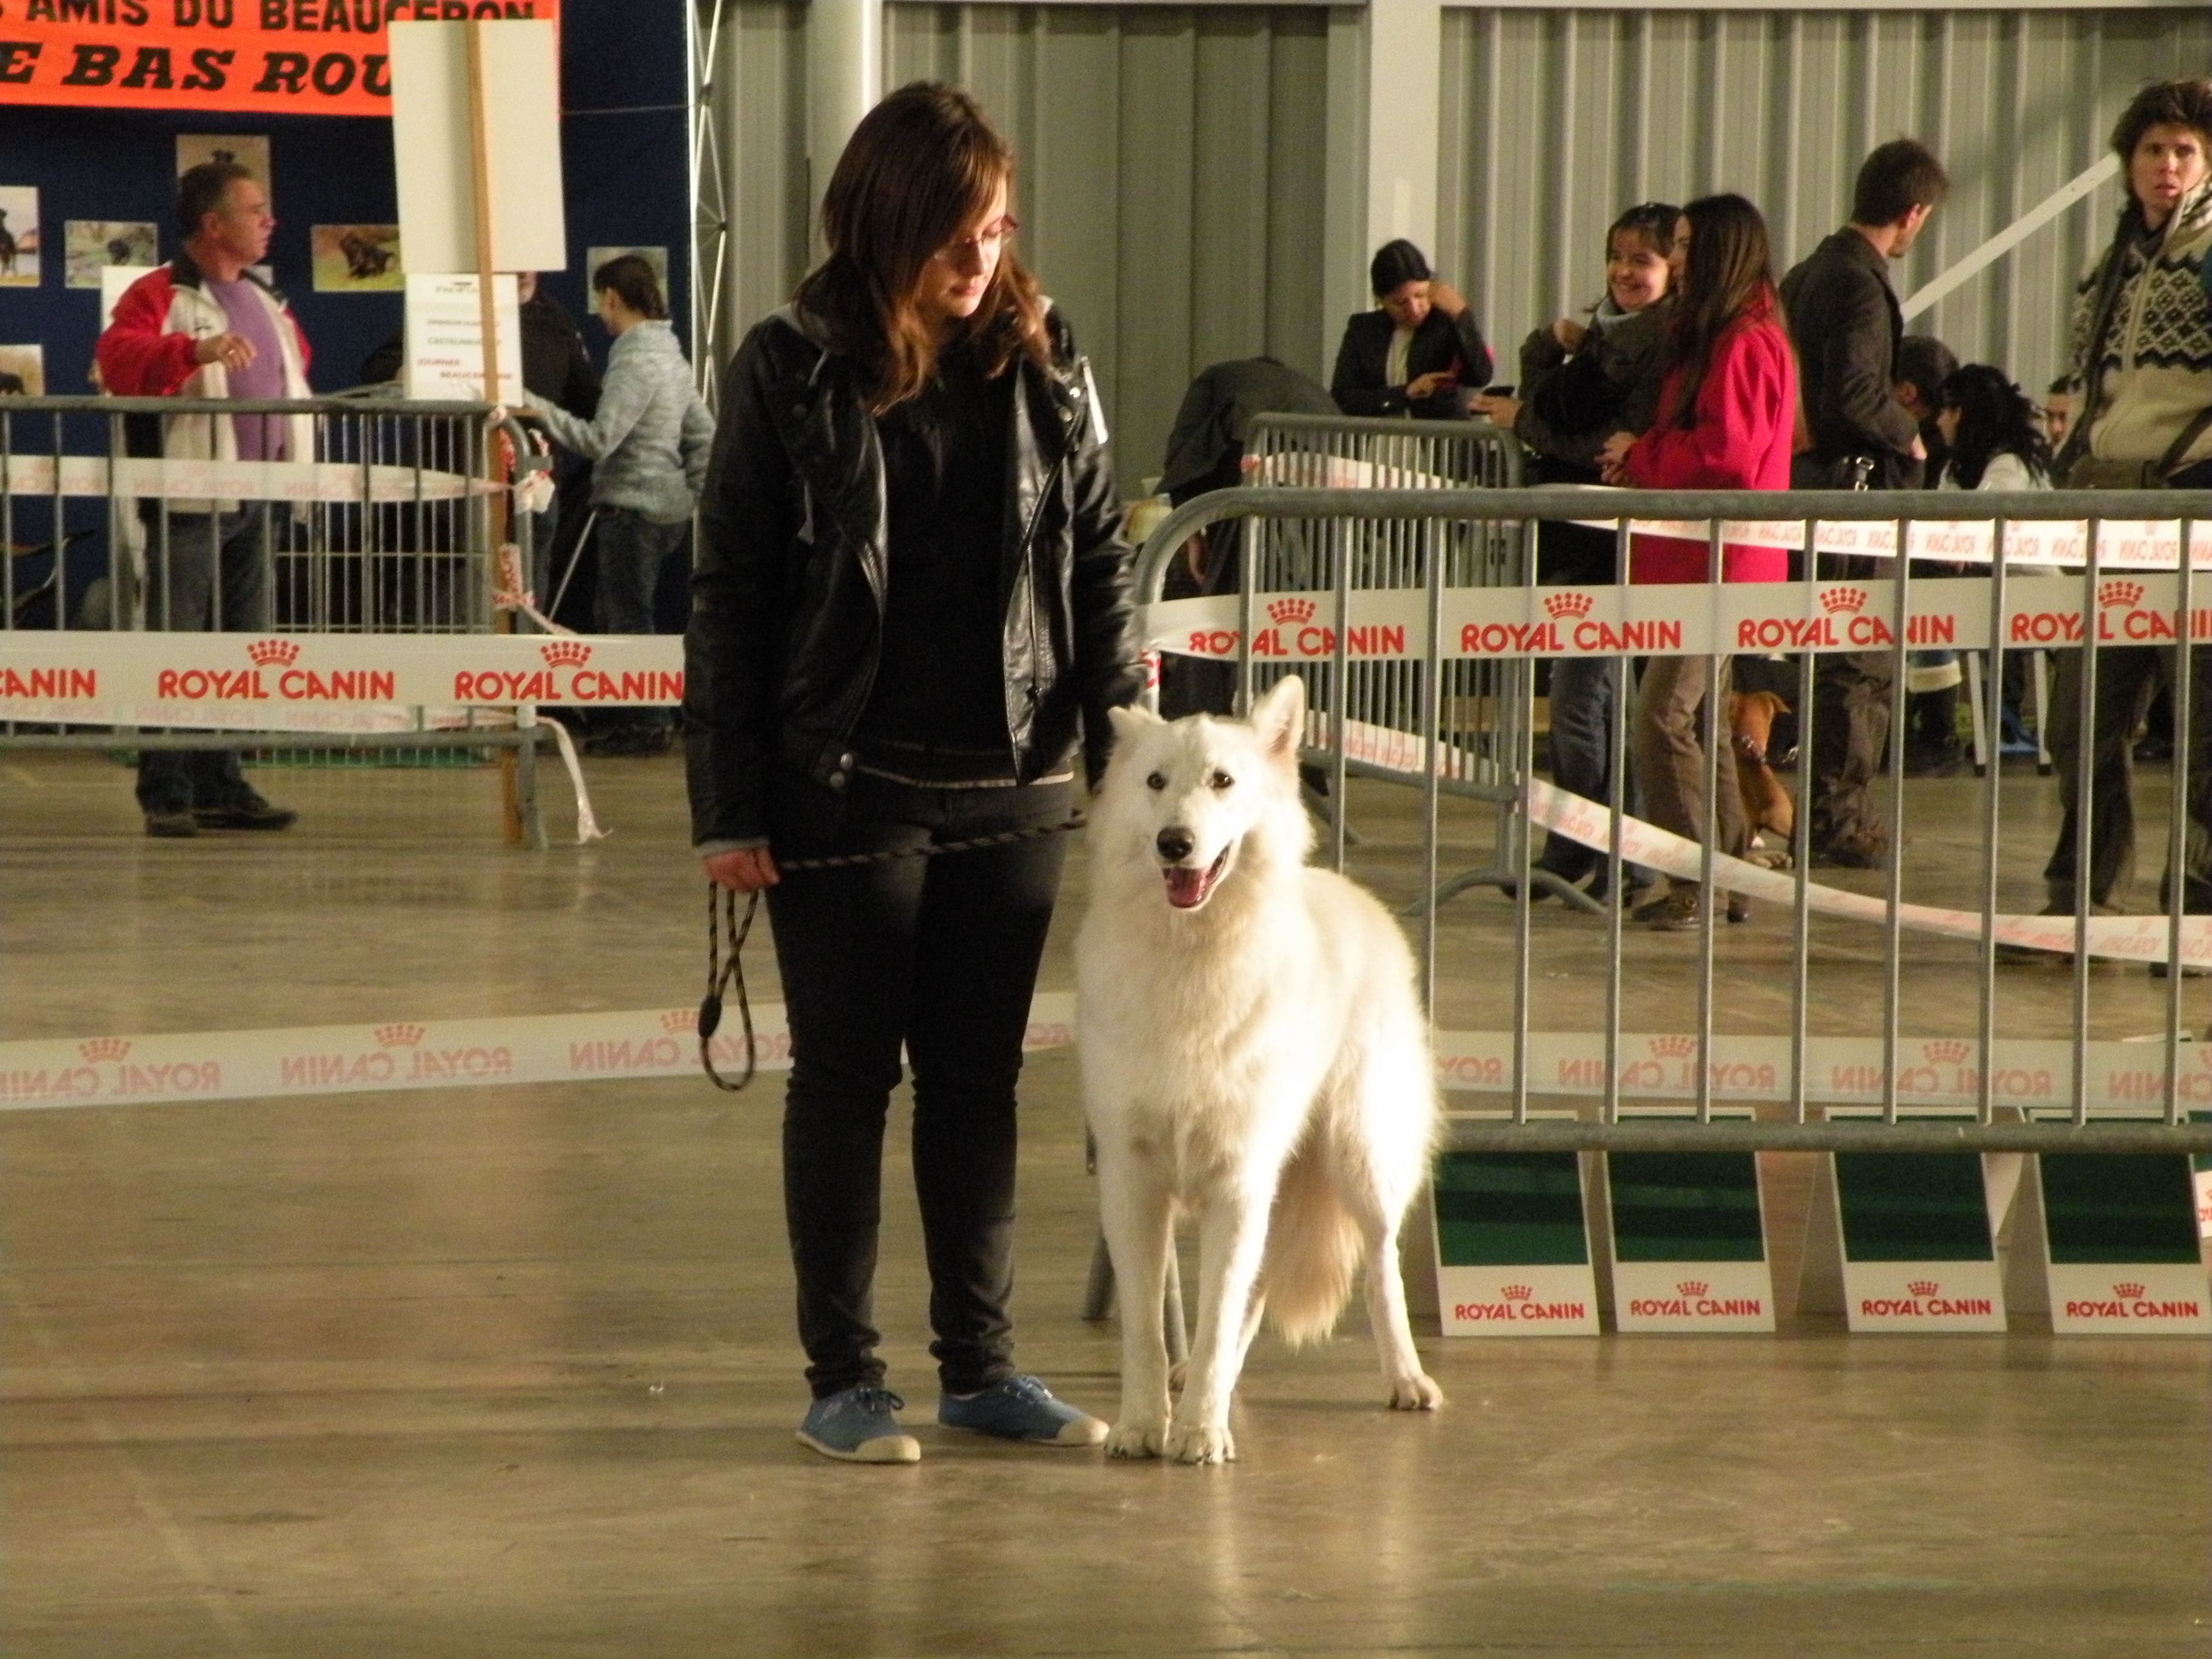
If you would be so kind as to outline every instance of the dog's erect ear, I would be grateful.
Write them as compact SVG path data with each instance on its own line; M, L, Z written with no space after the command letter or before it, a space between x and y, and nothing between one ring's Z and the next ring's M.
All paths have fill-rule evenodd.
M1117 741L1133 738L1147 727L1163 724L1161 717L1152 709L1140 704L1109 709L1109 721Z
M1253 710L1251 722L1273 758L1295 767L1304 731L1306 702L1303 679L1294 673L1279 681L1261 697Z

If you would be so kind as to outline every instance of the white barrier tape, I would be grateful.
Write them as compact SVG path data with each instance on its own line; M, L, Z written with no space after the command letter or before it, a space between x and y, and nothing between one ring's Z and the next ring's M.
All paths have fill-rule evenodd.
M1612 814L1608 807L1533 778L1528 786L1530 822L1599 851L1608 848ZM2089 918L2087 945L2091 955L2131 962L2166 962L2169 918L2162 915ZM1701 878L1703 851L1699 844L1632 817L1622 819L1623 858L1692 884ZM1797 900L1795 878L1718 853L1714 857L1714 881L1720 889L1792 908ZM2075 921L2071 916L2000 915L1996 919L1996 938L2002 944L2070 955L2075 945ZM1910 930L1978 942L1983 936L1979 914L1921 904L1900 904L1899 925ZM1808 883L1806 904L1813 912L1882 926L1888 917L1887 904L1880 898ZM2212 916L2187 916L2180 927L2184 963L2212 965Z
M495 1085L614 1081L699 1076L696 1009L689 1007L70 1040L0 1042L0 1109L311 1096ZM1073 994L1057 993L1036 996L1024 1045L1029 1051L1064 1046L1072 1041ZM789 1069L789 1036L781 1004L755 1004L753 1012L759 1070ZM732 1020L710 1042L714 1058L726 1073L743 1065L743 1034Z
M610 836L611 832L600 827L596 819L573 738L562 722L538 714L534 709L528 711L532 724L541 723L551 728L572 787L577 808L576 844L580 847Z
M479 1086L696 1077L698 1068L695 1009L678 1008L322 1027L0 1042L0 1110L181 1103ZM1914 1106L1972 1106L1978 1097L1978 1046L1970 1040L1912 1037L1900 1042L1898 1093ZM2147 1044L2103 1041L2090 1044L2090 1109L2137 1117L2163 1101L2163 1054ZM1690 1035L1622 1033L1617 1058L1622 1091L1642 1098L1691 1098L1697 1093L1698 1041ZM1808 1038L1808 1098L1826 1104L1881 1105L1883 1091L1881 1041L1864 1037ZM1716 1035L1711 1061L1715 1097L1729 1101L1782 1101L1790 1098L1787 1037ZM2070 1046L2063 1041L2002 1040L1995 1046L1996 1097L2008 1105L2064 1107L2070 1085ZM1591 1096L1605 1088L1604 1035L1595 1032L1533 1032L1528 1043L1529 1088L1539 1095ZM1510 1032L1443 1031L1434 1036L1438 1085L1450 1091L1504 1092L1513 1087ZM1023 1045L1030 1053L1066 1047L1075 1040L1073 994L1060 991L1036 996ZM759 1070L788 1070L791 1048L781 1006L755 1006ZM2212 1102L2212 1044L2184 1048L2178 1091L2190 1103ZM727 1025L711 1042L716 1063L727 1071L743 1064L742 1034Z
M575 631L553 621L536 609L536 594L526 587L521 569L520 547L514 543L502 544L495 561L495 587L491 599L495 609L520 612L530 617L544 634L574 637Z
M1309 452L1286 452L1261 458L1247 456L1243 464L1247 483L1262 486L1309 489L1465 489L1466 484L1434 473L1414 468ZM1418 429L1408 433L1409 441L1419 441Z
M225 499L338 503L367 501L385 503L454 500L491 492L504 486L449 472L392 465L333 462L148 459L70 455L15 455L0 458L0 493L21 496Z
M671 636L548 636L535 635L260 635L40 630L0 633L0 719L156 726L204 726L239 729L344 729L344 721L320 718L329 711L417 707L550 705L647 707L679 704L683 695L682 640ZM208 708L234 712L219 719L194 718Z
M2178 568L2179 521L2100 520L2099 557L2101 570L2170 570ZM2008 564L2084 565L2087 561L2087 521L2009 521L2005 533ZM1913 520L1907 525L1907 554L1912 559L1987 564L1992 558L1994 520ZM1895 521L1822 521L1814 524L1815 553L1850 554L1893 559L1897 550ZM1720 532L1724 544L1802 550L1806 524L1802 520L1723 520ZM1633 533L1706 543L1710 529L1705 520L1632 520ZM2199 520L2191 528L2191 559L2194 568L2212 568L2212 524ZM1618 520L1593 518L1571 520L1584 527L1613 532Z
M1875 580L1448 589L1442 596L1443 659L1872 650L1893 645L1894 582ZM1917 649L1983 649L1990 647L1989 577L1920 579L1909 582L1906 641ZM1254 595L1251 656L1267 663L1326 663L1337 646L1335 595L1322 591ZM2101 579L2092 626L2100 645L2170 644L2175 641L2179 574L2150 573ZM1352 594L1345 651L1352 661L1419 659L1426 653L1426 595L1419 589L1367 589ZM2073 576L2016 576L2007 583L2006 647L2063 647L2083 641L2083 580ZM1180 655L1230 660L1238 655L1240 598L1230 595L1158 602L1146 608L1144 624L1149 647ZM2192 639L2212 642L2212 582L2192 605Z

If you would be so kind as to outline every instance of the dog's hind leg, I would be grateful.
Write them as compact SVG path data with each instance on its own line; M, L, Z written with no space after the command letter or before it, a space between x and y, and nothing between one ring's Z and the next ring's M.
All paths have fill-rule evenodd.
M1441 1389L1423 1370L1411 1332L1399 1257L1399 1225L1395 1220L1369 1228L1365 1291L1370 1322L1389 1395L1388 1403L1393 1410L1432 1410L1443 1402Z
M1126 1459L1160 1456L1167 1437L1170 1411L1168 1362L1163 1315L1167 1265L1173 1242L1174 1202L1164 1173L1151 1158L1121 1140L1118 1133L1100 1137L1097 1172L1102 1218L1116 1280L1122 1343L1122 1398L1118 1419L1105 1441L1108 1455Z

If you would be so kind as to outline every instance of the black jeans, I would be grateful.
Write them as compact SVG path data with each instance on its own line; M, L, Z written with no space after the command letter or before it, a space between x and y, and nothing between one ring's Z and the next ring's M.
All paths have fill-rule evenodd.
M1031 998L1066 854L1066 836L1048 835L994 848L787 875L768 895L792 1036L793 1066L785 1103L784 1173L787 1223L797 1279L799 1328L816 1398L884 1377L872 1307L879 1226L882 1147L890 1092L900 1079L902 1043L914 1071L912 1154L931 1283L932 1349L946 1392L969 1393L1012 1376L1012 1247L1016 1168L1016 1086ZM1073 807L1072 783L972 789L919 789L858 774L842 793L787 774L776 776L769 805L774 851L785 859L911 847L1065 821Z

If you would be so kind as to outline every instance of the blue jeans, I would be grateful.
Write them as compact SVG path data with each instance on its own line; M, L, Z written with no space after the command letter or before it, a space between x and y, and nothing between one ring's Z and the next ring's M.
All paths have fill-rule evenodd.
M1550 736L1553 778L1558 787L1600 804L1609 803L1612 718L1616 659L1605 657L1553 659L1550 683ZM1554 832L1548 835L1538 863L1571 882L1603 866L1606 854ZM1624 799L1624 811L1632 815L1638 810L1632 787ZM1628 866L1637 880L1644 878L1637 866Z
M268 502L252 502L234 513L171 514L151 523L147 551L146 627L151 631L259 631L270 627L269 561L271 516ZM141 752L136 795L141 809L150 815L242 805L255 795L242 776L238 750Z
M687 556L691 525L689 519L665 523L648 520L631 508L602 505L597 509L598 566L594 611L594 629L604 634L649 635L654 633L654 596L663 566L672 556ZM623 723L650 728L665 728L671 723L671 712L665 707L627 710Z

